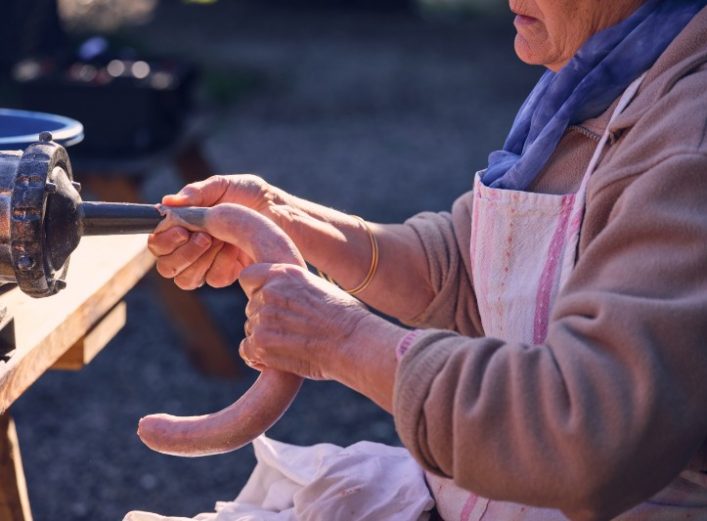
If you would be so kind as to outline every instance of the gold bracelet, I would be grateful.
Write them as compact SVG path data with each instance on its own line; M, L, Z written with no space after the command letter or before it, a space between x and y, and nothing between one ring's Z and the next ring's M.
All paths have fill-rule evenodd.
M343 288L346 292L352 295L355 295L365 290L370 284L377 270L379 259L379 248L377 239L365 220L357 216L352 216L358 220L367 232L369 238L371 249L371 263L367 275L361 283L353 289L347 290ZM330 282L338 285L329 275L317 270L319 275Z

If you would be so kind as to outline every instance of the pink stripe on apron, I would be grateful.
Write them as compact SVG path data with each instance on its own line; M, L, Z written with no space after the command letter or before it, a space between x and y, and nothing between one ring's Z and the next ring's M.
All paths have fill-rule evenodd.
M562 197L560 217L553 235L539 284L537 296L534 322L533 343L538 344L542 343L546 339L549 317L549 311L556 282L559 282L558 269L561 265L561 257L566 241L570 216L575 198L573 194ZM579 233L578 227L575 233Z

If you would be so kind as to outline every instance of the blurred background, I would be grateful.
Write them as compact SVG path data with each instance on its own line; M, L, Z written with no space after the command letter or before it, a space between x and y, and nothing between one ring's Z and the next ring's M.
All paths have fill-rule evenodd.
M488 153L501 146L515 112L541 72L520 63L513 53L513 27L506 3L498 0L21 0L4 0L0 24L0 106L54 112L79 119L85 125L85 141L69 150L76 178L87 187L84 198L155 201L189 181L217 173L255 172L287 191L378 222L399 222L422 210L446 211L458 195L470 189L474 171L485 166ZM255 465L251 449L204 459L180 459L149 452L134 435L139 417L157 411L186 414L213 411L230 403L254 380L254 373L238 363L236 350L242 335L244 299L238 288L206 289L185 296L150 275L128 295L128 324L95 361L78 373L51 372L43 377L13 406L35 520L120 520L128 510L139 509L186 516L211 510L218 499L233 499ZM276 439L299 444L326 442L348 445L364 439L399 444L391 418L367 400L335 383L306 383L293 407L269 434Z

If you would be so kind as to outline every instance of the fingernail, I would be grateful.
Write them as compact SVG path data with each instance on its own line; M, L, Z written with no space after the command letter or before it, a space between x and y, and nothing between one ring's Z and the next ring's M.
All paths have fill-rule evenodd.
M173 205L182 203L188 201L188 195L181 193L171 194L163 196L162 200L162 204L169 206L169 205Z
M211 240L209 236L205 234L201 233L197 233L195 238L194 240L197 245L201 247L207 247L211 245Z
M175 230L176 235L177 233L177 240L182 243L187 241L190 237L190 233L186 230L185 229L180 227L176 227Z

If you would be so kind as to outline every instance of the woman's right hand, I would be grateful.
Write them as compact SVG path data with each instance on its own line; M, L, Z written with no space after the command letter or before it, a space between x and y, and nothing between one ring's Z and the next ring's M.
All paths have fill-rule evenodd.
M148 239L148 248L157 258L156 266L158 273L167 278L173 278L176 285L185 290L196 289L205 283L213 287L224 287L234 283L242 269L253 263L249 256L234 245L214 239L204 232L193 233L182 227L177 226L151 234ZM261 178L251 174L214 176L205 180L187 185L176 194L163 196L162 204L166 206L189 206L208 207L223 203L235 203L255 210L267 217L273 218L268 209L274 204L276 190Z

